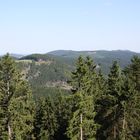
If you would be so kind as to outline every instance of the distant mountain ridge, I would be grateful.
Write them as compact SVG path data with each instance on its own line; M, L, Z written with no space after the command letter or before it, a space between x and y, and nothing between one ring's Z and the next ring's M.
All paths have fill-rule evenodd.
M73 67L77 58L81 55L84 57L89 56L94 60L96 64L101 65L102 68L105 73L107 73L113 61L117 60L122 68L129 64L131 59L134 55L136 55L140 56L140 53L133 52L128 50L118 50L108 51L104 50L92 51L82 51L64 50L55 50L57 51L53 51L43 54L33 54L25 56L19 59L35 60L36 61L43 60L47 61L47 60L51 61L53 60L57 62L57 63L61 63L71 66L69 67Z
M108 51L104 50L92 51L80 51L64 50L55 50L57 51L53 51L43 54L33 54L21 57L17 56L21 59L25 59L38 60L47 60L52 59L59 60L63 62L68 63L68 64L78 58L80 55L84 57L89 56L94 59L94 61L98 63L99 64L104 64L106 63L107 65L112 63L112 61L118 60L116 61L120 62L121 66L127 65L130 61L131 58L135 55L136 55L140 56L140 53L138 53L126 50L118 50ZM16 55L12 55L15 56L16 58Z
M80 51L66 50L57 50L49 52L46 54L50 54L58 56L69 57L78 57L80 55L84 55L82 56L88 55L92 56L90 55L95 55L95 57L103 54L106 55L111 54L115 55L113 54L119 55L119 54L121 55L126 54L130 56L131 54L131 56L136 55L140 55L140 53L135 52L127 50L114 50L110 51L104 50L90 51Z
M97 69L101 69L105 75L107 75L111 66L113 61L117 60L122 68L123 68L129 64L131 59L134 55L136 55L140 56L140 53L137 53L129 51L123 51L119 50L113 51L106 51L102 50L98 51L78 51L56 50L58 51L54 51L43 54L33 54L22 57L17 60L16 61L18 66L21 70L24 77L24 78L28 80L32 88L34 94L37 95L44 94L48 93L48 91L56 89L57 90L60 88L64 90L69 89L67 82L69 80L71 72L75 69L75 65L77 58L81 55L85 57L90 56L98 66Z
M69 57L74 57L72 58L77 57L80 55L86 56L88 55L92 56L93 54L95 57L103 54L105 55L112 54L117 54L117 56L120 52L120 55L126 54L130 56L136 55L140 55L140 53L131 51L129 50L110 50L112 51L104 50L90 50L92 51L88 50L82 51L66 50L53 50L55 51L51 51L47 53L41 54L43 53L34 53L40 55L40 56L43 55L45 56L47 54L54 56ZM32 55L33 54L27 54L29 55L14 53L10 53L10 56L17 58L20 58ZM1 54L0 56L2 56L5 54Z

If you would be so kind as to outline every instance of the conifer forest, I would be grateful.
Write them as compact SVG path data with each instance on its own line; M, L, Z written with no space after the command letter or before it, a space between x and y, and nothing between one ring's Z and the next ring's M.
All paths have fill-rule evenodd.
M30 60L22 59L18 60L8 54L6 54L0 58L0 140L140 140L140 57L135 55L131 58L131 62L122 67L117 59L111 63L108 72L103 72L102 65L97 65L92 57L88 56L80 56L70 63L75 63L76 64L70 67L58 62L62 60L60 58L55 64L53 59L46 57L39 59L37 54L31 64ZM39 66L43 72L44 70L44 75L40 75ZM44 78L48 78L48 82L43 82ZM58 87L63 84L63 89ZM32 69L30 68L36 69L36 74ZM40 76L37 81L31 79L35 79ZM53 78L58 80L49 80ZM32 73L34 77L30 76Z

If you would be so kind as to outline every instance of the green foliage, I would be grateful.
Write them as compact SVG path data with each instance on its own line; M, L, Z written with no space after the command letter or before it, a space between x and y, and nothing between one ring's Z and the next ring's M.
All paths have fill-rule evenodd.
M39 95L44 91L48 90L53 92L53 88L61 88L62 90L63 86L63 82L65 84L64 86L68 87L66 82L69 78L70 71L71 67L68 67L68 65L61 62L62 61L56 60L54 60L49 58L44 61L43 59L43 62L37 61L25 62L27 61L18 61L18 66L22 71L23 75L24 73L25 80L26 78L29 82L33 90L33 92L35 95L37 90L40 93L38 93ZM42 58L38 57L36 59ZM36 91L33 89L37 89Z
M51 99L49 98L42 99L44 98L40 99L38 103L37 102L36 110L34 126L35 127L34 132L35 130L35 138L38 140L53 140L53 139L55 132L56 131L58 126L57 125L57 121L55 113L54 105Z
M97 102L98 108L97 113L96 120L101 126L99 130L98 128L97 135L97 139L102 140L102 139L113 140L119 139L121 140L128 139L132 140L139 139L139 128L140 126L139 121L140 107L138 99L139 100L140 99L136 84L134 82L130 77L128 71L128 67L127 70L126 75L123 75L121 70L117 62L114 62L110 70L107 81L107 88L105 92ZM130 64L131 67L134 64Z
M53 60L53 58L52 58L48 55L43 54L45 55L39 54L31 54L33 55L29 55L21 58L20 60L32 60L37 61L42 60L46 61L49 60Z
M0 61L0 111L0 138L3 139L15 139L19 140L23 139L30 139L32 136L33 122L34 104L32 99L32 95L30 89L28 85L25 81L23 81L21 76L16 69L15 63L13 59L9 57L8 53L7 55L3 57Z
M97 137L101 139L106 139L110 140L114 139L120 139L120 134L118 133L122 130L121 129L119 125L122 118L123 108L122 104L120 103L125 101L122 94L123 79L122 78L121 70L117 62L115 61L110 69L110 72L108 76L107 83L107 88L105 91L105 95L104 93L100 100L98 101L100 108L98 111L97 119L101 125L101 128L98 130ZM100 114L100 118L99 116Z
M64 62L61 55L58 60L56 56L52 56L35 54L27 57L27 60L20 61L16 60L17 63L7 55L0 59L0 139L5 140L60 140L78 140L80 137L84 140L95 140L93 139L102 140L136 140L140 139L140 124L139 120L140 112L140 59L137 55L133 57L130 64L122 71L117 61L114 62L111 67L108 76L104 77L99 66L94 64L93 60L89 57L83 58L84 57L79 57L76 64L76 69L72 72L70 78L70 70L72 70L74 65L69 62L69 58ZM31 89L32 89L34 94L35 105L32 96ZM32 88L30 89L28 82L22 79L27 79L31 85ZM17 67L22 71L22 75L17 71ZM65 83L69 80L70 87ZM103 56L107 54L100 52ZM87 51L82 53L86 55ZM118 56L122 57L122 53ZM101 57L98 53L98 57Z
M21 70L24 75L24 78L28 80L33 90L33 94L37 94L37 93L34 89L38 89L38 94L46 96L44 93L45 93L46 89L53 93L53 88L63 88L62 84L63 82L67 82L70 78L70 72L74 70L75 66L74 61L81 55L86 56L88 55L95 60L96 64L98 64L96 69L98 70L101 69L103 73L107 76L108 72L109 72L109 68L113 60L118 60L121 67L123 68L130 63L130 58L135 54L140 55L138 54L133 52L125 51L84 51L80 52L70 51L65 51L61 50L59 51L52 52L45 54L34 54L23 57L19 60L17 61L18 66ZM96 81L95 84L97 84Z
M134 56L131 61L131 63L125 70L126 79L125 82L124 91L126 92L128 101L128 107L127 105L125 113L126 115L126 124L125 126L126 138L133 139L140 139L140 124L139 120L140 112L140 102L139 104L140 98L140 58L138 56Z
M125 72L136 85L136 89L140 91L140 57L136 56L135 56L131 59L131 63L127 68L126 66Z
M81 57L79 57L77 63L76 71L72 73L72 81L70 82L73 87L73 94L71 98L76 100L75 104L74 104L72 117L69 122L69 126L67 130L67 134L70 139L75 140L80 139L80 135L82 135L83 139L95 139L96 132L97 126L94 121L95 112L94 107L94 98L96 94L93 89L92 87L93 85L92 83L95 75L95 71L96 65L94 65L92 60L88 57L85 60ZM82 131L83 131L83 133L81 132ZM80 130L81 129L81 131Z
M140 56L140 54L138 53L133 52L129 51L119 51L121 50L113 51L106 51L102 50L96 51L75 51L63 50L60 50L51 52L47 53L55 56L58 58L62 57L62 60L67 60L67 64L70 64L69 61L76 60L80 55L85 56L83 57L89 56L93 59L95 60L96 64L100 64L102 69L103 73L107 75L109 72L109 68L112 62L117 60L122 68L123 68L129 64L132 57L134 55ZM72 65L74 64L73 62Z
M69 124L69 121L71 117L74 103L75 103L75 100L72 99L71 96L63 96L65 95L61 92L62 93L59 93L56 97L54 102L55 104L56 115L58 124L58 128L55 134L54 140L69 140L69 139L66 134L67 129Z

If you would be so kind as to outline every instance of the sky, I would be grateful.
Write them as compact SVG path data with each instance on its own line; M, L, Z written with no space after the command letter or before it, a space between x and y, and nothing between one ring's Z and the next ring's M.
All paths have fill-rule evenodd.
M140 0L0 0L0 54L8 53L18 53L22 54L37 53L44 53L55 50L96 50L132 50L130 51L140 52Z

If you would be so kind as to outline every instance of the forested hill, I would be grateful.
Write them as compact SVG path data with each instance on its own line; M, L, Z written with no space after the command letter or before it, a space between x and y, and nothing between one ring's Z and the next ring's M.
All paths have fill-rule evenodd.
M118 60L119 64L123 68L129 64L131 59L133 55L137 55L140 56L140 54L138 53L133 52L129 51L75 51L57 50L59 51L55 51L44 54L33 54L22 57L15 62L17 62L19 67L22 71L22 73L27 80L28 80L31 85L33 89L34 94L38 96L45 95L47 94L45 93L49 93L53 95L60 88L64 90L70 89L69 84L68 86L67 82L69 79L71 71L74 70L75 66L76 59L81 55L85 57L86 56L90 56L98 66L97 68L101 68L104 74L107 75L111 66L113 61Z
M130 64L121 69L117 61L114 61L110 67L109 74L105 77L103 73L97 70L97 66L91 57L78 57L75 68L71 71L69 65L55 58L45 54L45 55L36 54L25 57L19 60L15 59L12 59L8 54L0 59L0 140L79 140L81 137L81 140L140 140L140 123L139 119L140 115L140 57L136 56L132 57ZM70 73L70 79L68 83L70 87L67 86L65 81ZM49 93L51 96L47 97ZM32 91L29 85L31 85ZM34 98L37 94L37 98Z
M112 61L118 60L117 61L120 63L121 67L124 67L130 63L130 59L135 55L140 56L140 53L138 53L126 50L124 51L120 50L110 51L103 50L95 51L80 51L64 50L57 50L55 51L54 51L47 53L55 56L63 57L61 58L65 59L77 59L80 55L85 56L89 56L94 59L94 60L97 64L101 64L104 69L104 71L106 71L107 72L110 65L111 65Z
M69 57L74 57L72 58L76 57L76 58L80 55L86 56L89 55L95 57L93 58L108 57L106 56L115 57L123 57L121 56L127 57L131 57L133 55L140 55L140 53L134 52L127 50L115 50L109 51L105 50L89 51L81 51L65 50L55 50L57 51L52 51L47 53L50 54L58 56Z
M100 50L98 51L81 51L63 50L58 50L50 52L49 52L45 54L34 54L23 57L21 59L35 60L36 61L40 59L40 60L44 60L44 61L52 59L51 60L57 61L57 63L62 63L73 67L75 63L75 61L80 55L85 56L83 57L90 56L94 60L96 64L101 65L103 71L106 75L109 71L109 68L111 65L113 61L117 60L121 67L123 68L130 63L131 58L135 55L140 56L140 53L138 53L126 50L126 51L119 50L113 51Z

